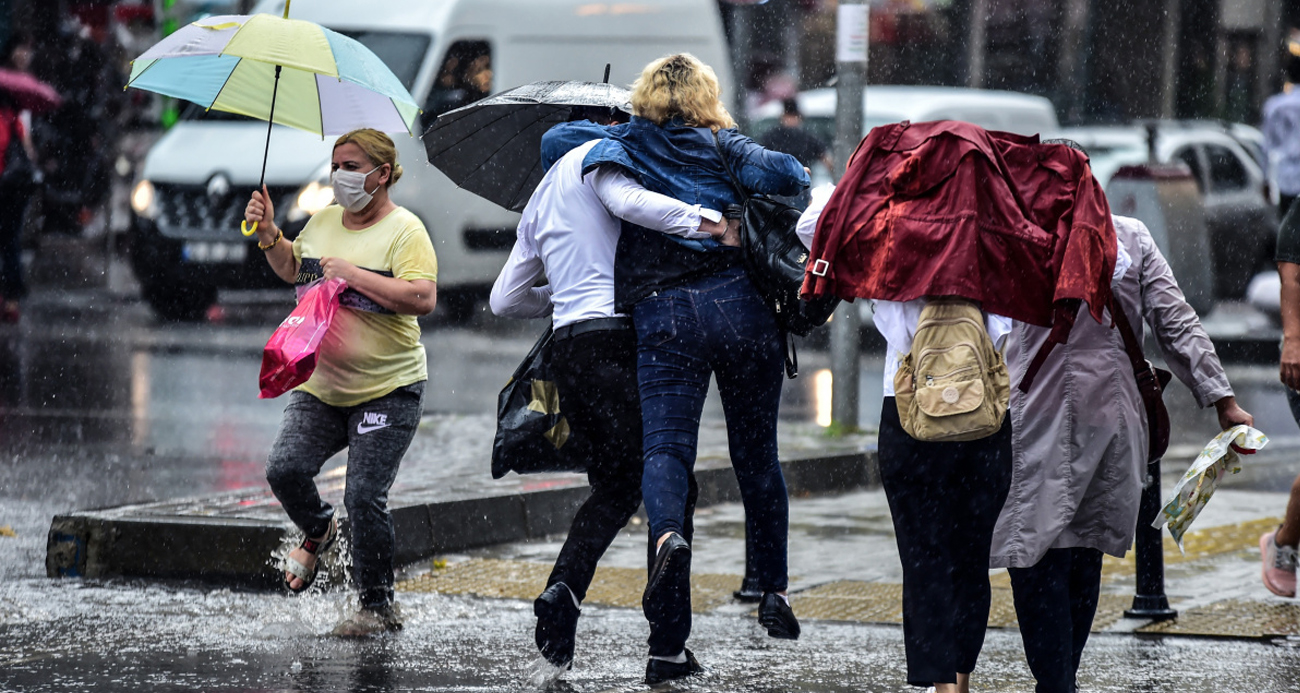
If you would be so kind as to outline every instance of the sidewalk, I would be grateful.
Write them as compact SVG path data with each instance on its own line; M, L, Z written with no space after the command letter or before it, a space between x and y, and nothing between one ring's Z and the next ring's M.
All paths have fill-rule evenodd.
M1278 525L1287 500L1287 493L1254 490L1278 474L1294 476L1299 448L1278 446L1248 460L1242 474L1228 478L1184 539L1185 555L1165 533L1166 591L1178 619L1160 623L1123 618L1133 601L1135 565L1132 551L1125 559L1105 558L1101 601L1094 625L1095 632L1266 639L1300 635L1300 603L1271 595L1260 583L1258 537ZM790 548L792 605L801 619L880 624L901 624L901 570L884 493L878 489L865 489L833 496L792 500ZM409 592L432 592L530 600L542 591L561 537L543 541L520 542L437 558L432 569L409 571L397 589ZM739 587L744 567L744 514L738 503L709 508L698 514L693 560L692 604L695 612L752 616L754 606L735 603L730 593ZM645 571L645 528L638 524L623 532L602 562L587 603L638 609ZM994 570L991 575L994 593L989 625L994 628L1018 628L1006 570ZM1165 498L1191 459L1165 462L1162 486Z
M232 492L58 515L50 525L45 570L50 577L139 577L181 579L264 588L278 587L277 572L270 567L274 558L288 551L298 538L268 487L260 486ZM435 555L565 532L587 494L585 476L572 474L511 475L492 481L487 466L496 418L483 415L425 418L388 497L397 536L396 560L399 565L417 562ZM830 440L816 424L781 422L778 433L783 468L791 494L795 497L846 491L878 484L874 464L874 438L865 434ZM740 499L728 458L724 424L706 421L701 427L697 471L701 507ZM342 501L345 467L333 467L317 478L322 496L345 515ZM180 550L185 546L205 546L202 552ZM482 446L465 445L467 440L486 441Z

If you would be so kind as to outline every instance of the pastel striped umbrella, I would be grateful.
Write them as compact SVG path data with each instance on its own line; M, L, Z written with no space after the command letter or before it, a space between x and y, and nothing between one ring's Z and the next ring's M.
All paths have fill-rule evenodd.
M414 134L419 108L402 83L376 55L359 42L311 22L288 19L288 2L283 19L269 14L212 16L187 25L157 43L133 61L128 86L190 101L209 109L230 112L268 121L267 149L264 153L261 187L264 179L272 123L277 123L321 135L338 135L364 126L385 132ZM257 225L244 229L245 236L254 233Z

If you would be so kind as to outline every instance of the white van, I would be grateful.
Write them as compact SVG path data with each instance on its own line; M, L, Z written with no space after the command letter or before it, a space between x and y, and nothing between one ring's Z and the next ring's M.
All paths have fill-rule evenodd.
M1060 129L1053 103L1044 97L1007 91L931 86L869 85L864 90L864 111L863 134L875 127L900 121L925 122L939 120L956 120L969 122L987 129L1027 135L1039 134L1048 139ZM833 145L835 134L836 89L820 88L801 92L797 97L805 128L829 146ZM756 138L777 124L783 109L780 101L773 101L760 106L752 115L753 134ZM819 165L813 172L813 186L830 181L829 172Z
M629 85L649 61L673 52L691 52L715 69L728 96L733 80L716 0L663 0L635 3L582 0L390 0L365 4L350 0L300 0L291 4L290 17L316 22L361 41L385 61L423 108L422 129L438 114L508 88L539 80L600 80L608 62L611 83ZM161 319L198 319L214 301L219 288L259 288L281 286L252 242L238 233L244 207L260 175L267 123L190 106L177 124L150 149L133 192L132 262L144 296ZM393 200L418 215L429 230L439 259L439 313L465 316L486 293L512 247L518 216L457 187L428 162L419 137L394 136L405 175L393 189ZM285 127L274 126L265 180L275 201L277 220L292 238L311 214L330 199L328 173L333 137L323 138ZM284 0L264 0L254 11L282 15Z

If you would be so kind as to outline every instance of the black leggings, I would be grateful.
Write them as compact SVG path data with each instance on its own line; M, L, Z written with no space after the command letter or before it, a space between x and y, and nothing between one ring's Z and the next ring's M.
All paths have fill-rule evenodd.
M1009 568L1016 611L1029 667L1037 682L1036 693L1073 693L1081 655L1088 639L1098 603L1103 555L1100 550L1089 548L1049 549L1040 561L1030 568Z
M970 442L923 442L910 437L901 427L894 397L884 398L879 436L879 461L883 487L890 507L903 571L903 618L908 684L919 686L956 682L956 674L973 671L984 640L991 599L988 571L993 530L1009 490L1012 459L1010 418L994 436Z

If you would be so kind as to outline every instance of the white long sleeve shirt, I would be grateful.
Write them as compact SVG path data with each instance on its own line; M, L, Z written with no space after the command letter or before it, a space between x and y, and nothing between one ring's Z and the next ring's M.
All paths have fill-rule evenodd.
M541 181L524 210L513 249L491 291L490 306L496 315L518 318L536 318L551 314L555 328L589 319L619 316L614 310L614 258L622 219L649 229L691 239L709 238L709 234L699 231L701 217L720 222L722 214L649 191L615 167L602 167L583 177L582 161L598 139L573 149L554 164ZM544 275L549 283L544 286L535 286Z
M902 359L909 353L915 333L926 299L922 298L904 302L874 300L873 322L876 328L885 339L887 344L882 386L885 398L895 396L894 379ZM818 220L834 189L831 184L812 190L810 205L799 218L796 231L801 241L810 249ZM985 313L985 327L995 348L1001 349L1014 324L1012 318L990 313ZM1112 279L1112 284L1118 281L1131 264L1131 259L1122 243L1118 243L1117 263Z

